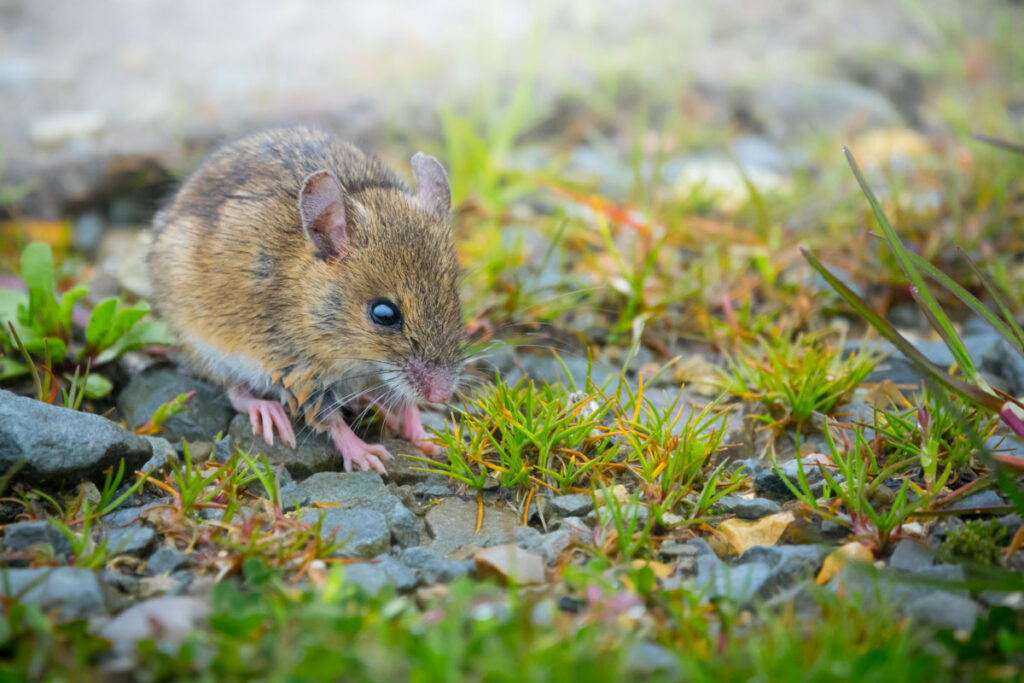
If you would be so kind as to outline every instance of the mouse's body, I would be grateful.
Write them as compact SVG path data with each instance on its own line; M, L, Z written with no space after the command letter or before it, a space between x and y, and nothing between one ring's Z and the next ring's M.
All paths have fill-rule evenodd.
M448 219L450 192L444 170L435 158L417 154L412 165L418 191L414 192L378 160L320 130L304 127L270 130L252 135L215 151L179 190L172 203L156 217L149 263L157 303L198 369L228 387L234 406L250 416L254 430L270 441L275 427L285 442L294 444L294 433L281 405L319 431L329 430L347 466L383 470L378 457L387 455L381 446L367 445L355 436L341 418L340 407L358 400L379 405L387 421L429 451L416 405L420 401L447 401L461 374L463 330L457 286L457 260Z

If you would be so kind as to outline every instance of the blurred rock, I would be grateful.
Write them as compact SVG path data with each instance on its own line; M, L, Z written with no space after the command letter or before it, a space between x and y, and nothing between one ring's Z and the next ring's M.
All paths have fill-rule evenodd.
M321 527L321 537L327 540L331 540L342 545L336 553L339 557L352 557L371 558L389 551L391 535L387 522L383 514L374 510L366 509L347 509L330 508L318 511L322 520Z
M187 554L170 546L162 546L149 558L146 564L147 570L153 575L168 574L180 569L191 565L192 561Z
M486 548L478 552L474 559L477 578L483 579L492 578L518 586L544 583L545 579L544 563L541 557L525 550L514 544L505 544Z
M427 528L433 540L427 548L432 552L445 558L463 546L472 545L483 547L515 541L515 529L520 526L519 516L513 511L505 508L485 505L483 519L480 531L476 531L478 508L475 502L467 501L454 497L449 497L441 500L439 504L430 509L426 515Z
M372 561L366 562L356 562L344 565L344 574L346 582L357 584L369 595L376 595L387 586L392 586L397 593L411 592L417 586L417 579L412 570L405 565L389 555L380 555Z
M61 621L106 615L107 610L103 593L96 574L90 570L66 567L31 569L0 569L0 596L8 597L15 596L24 604L35 604L44 612L55 611Z
M208 602L194 597L180 596L182 597L160 597L135 604L103 625L99 630L98 635L114 642L133 642L141 640L157 640L164 643L179 643L194 633L202 626L210 609Z
M33 546L40 544L47 544L53 548L54 553L58 556L69 557L72 553L72 547L67 537L55 526L48 521L42 520L40 521L25 521L7 525L3 531L3 538L0 544L4 549L13 551L26 550Z

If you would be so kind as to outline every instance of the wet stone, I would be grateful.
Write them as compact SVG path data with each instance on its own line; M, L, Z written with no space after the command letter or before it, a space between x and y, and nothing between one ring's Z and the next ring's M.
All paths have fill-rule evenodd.
M390 532L384 515L378 511L366 509L335 509L322 510L321 536L326 540L332 540L342 546L334 553L341 557L352 557L371 558L388 551L390 547Z

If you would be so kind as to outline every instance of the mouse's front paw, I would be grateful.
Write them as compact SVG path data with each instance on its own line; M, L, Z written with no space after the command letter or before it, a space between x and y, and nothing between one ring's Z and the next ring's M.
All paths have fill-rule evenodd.
M227 393L235 409L249 417L252 431L254 435L263 434L264 439L268 445L273 445L275 427L278 432L283 443L292 448L296 448L296 439L291 422L284 407L279 402L256 398L247 389L240 387L235 387Z
M381 444L368 444L356 435L340 417L330 428L331 437L343 458L345 472L351 472L354 468L360 470L373 470L383 475L387 472L381 461L391 460L392 456Z

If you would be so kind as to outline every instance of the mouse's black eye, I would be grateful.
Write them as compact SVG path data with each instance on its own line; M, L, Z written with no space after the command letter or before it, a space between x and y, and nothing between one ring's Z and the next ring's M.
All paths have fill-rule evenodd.
M397 304L385 298L372 299L368 304L368 315L371 321L377 325L385 327L396 327L400 325L402 321L401 315Z

